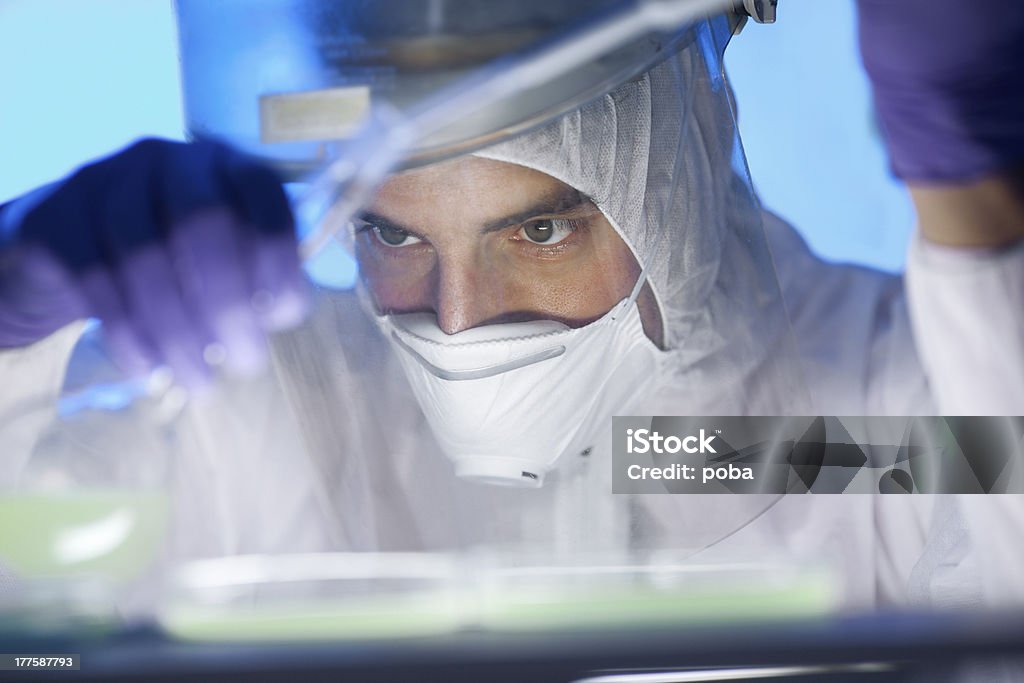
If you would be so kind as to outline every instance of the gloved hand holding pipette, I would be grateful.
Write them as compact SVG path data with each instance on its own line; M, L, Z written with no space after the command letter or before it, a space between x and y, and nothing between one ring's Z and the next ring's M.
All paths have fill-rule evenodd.
M183 387L198 387L210 376L209 363L222 361L227 370L247 374L258 370L266 360L265 333L298 324L305 314L307 293L297 254L292 215L282 184L270 170L219 143L205 141L188 144L146 139L123 151L78 170L68 178L0 207L0 349L29 345L77 319L93 317L102 321L104 337L116 361L132 376L164 364L170 367Z

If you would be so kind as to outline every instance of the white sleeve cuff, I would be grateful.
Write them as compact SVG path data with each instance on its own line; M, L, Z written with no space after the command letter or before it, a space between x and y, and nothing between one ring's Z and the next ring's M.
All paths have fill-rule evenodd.
M69 358L85 324L82 320L70 325L28 347L0 350L0 488L16 484L20 471L32 452L37 440L53 419Z

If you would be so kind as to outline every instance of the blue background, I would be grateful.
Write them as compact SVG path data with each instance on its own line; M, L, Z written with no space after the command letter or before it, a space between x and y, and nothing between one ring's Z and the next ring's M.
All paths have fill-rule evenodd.
M820 255L833 260L851 261L893 270L901 268L914 214L902 187L889 176L883 147L875 128L867 83L858 61L853 1L781 0L777 25L749 25L729 48L726 61L737 96L740 124L754 183L765 205L794 223ZM141 136L152 135L181 139L182 124L172 5L164 0L0 0L0 175L0 202L58 177L91 158L107 154ZM319 269L329 273L330 262Z

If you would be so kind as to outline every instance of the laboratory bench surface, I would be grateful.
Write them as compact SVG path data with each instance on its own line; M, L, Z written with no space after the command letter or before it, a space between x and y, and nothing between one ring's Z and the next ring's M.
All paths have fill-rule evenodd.
M264 681L354 681L366 683L408 681L559 683L592 679L601 683L634 680L649 683L748 679L735 669L748 668L749 679L773 681L947 681L963 662L994 661L1024 655L1024 613L988 614L899 612L795 620L643 627L566 632L501 633L464 631L442 637L327 642L237 643L185 642L171 639L154 627L142 626L103 636L54 635L30 638L8 634L0 638L0 653L39 654L80 653L80 671L0 672L0 680L169 681L173 680ZM644 673L641 678L621 678L625 673Z

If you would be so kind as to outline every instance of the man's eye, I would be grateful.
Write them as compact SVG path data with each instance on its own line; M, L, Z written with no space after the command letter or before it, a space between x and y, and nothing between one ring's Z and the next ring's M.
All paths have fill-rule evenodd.
M542 219L524 224L520 229L518 234L529 241L538 244L551 245L559 243L568 237L575 229L573 221L561 219Z
M388 247L401 247L410 246L422 242L422 240L401 229L384 226L373 226L371 229L378 242Z

